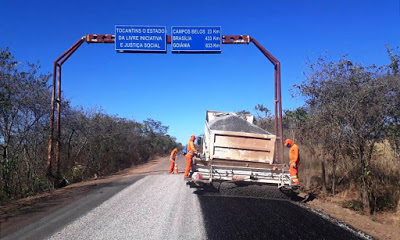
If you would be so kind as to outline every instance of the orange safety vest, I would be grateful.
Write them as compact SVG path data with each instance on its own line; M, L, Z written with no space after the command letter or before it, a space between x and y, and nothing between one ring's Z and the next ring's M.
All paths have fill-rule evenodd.
M187 155L194 156L194 152L198 153L196 152L199 152L195 149L194 144L194 142L193 141L189 141L187 145L187 151L188 151Z
M299 148L296 144L292 144L294 145L290 148L289 154L290 164L294 163L298 166L300 163L300 159Z
M176 156L177 152L177 149L175 149L171 152L170 156L170 160L175 161Z

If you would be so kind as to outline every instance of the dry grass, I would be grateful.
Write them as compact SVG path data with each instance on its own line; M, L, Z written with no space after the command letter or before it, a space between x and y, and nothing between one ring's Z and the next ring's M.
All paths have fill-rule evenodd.
M379 171L383 172L388 176L399 176L400 174L400 159L395 157L395 154L390 145L386 140L384 143L377 144L375 147L374 154L371 162L371 166L375 169Z
M374 207L377 212L389 211L393 213L397 211L400 197L400 159L396 158L394 153L388 142L380 143L375 146L369 169L368 175L370 195L371 200L369 204ZM333 167L331 156L325 156L327 194L321 191L322 182L321 157L321 151L317 149L312 150L300 145L301 153L301 164L299 172L299 177L305 191L313 193L321 197L327 195L332 195L332 185L333 181L332 177ZM360 174L359 159L352 159L342 158L337 161L336 170L336 176L335 181L336 187L334 195L348 201L341 204L358 210L357 202L360 201L359 172Z

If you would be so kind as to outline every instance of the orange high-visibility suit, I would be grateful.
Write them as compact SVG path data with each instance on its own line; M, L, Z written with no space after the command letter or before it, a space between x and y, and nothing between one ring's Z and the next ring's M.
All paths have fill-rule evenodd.
M196 136L192 135L187 145L187 154L185 155L186 161L186 167L185 171L184 178L187 178L189 174L190 168L191 170L192 160L193 158L195 153L197 153L199 152L195 149L194 144L195 137Z
M290 173L293 184L298 185L300 184L298 177L298 169L300 165L300 160L299 147L290 139L286 139L284 145L286 146L290 146L289 154L290 164L290 168L289 173Z
M174 172L173 171L175 166L175 162L176 156L178 151L177 148L174 148L171 153L170 156L170 167L168 173Z

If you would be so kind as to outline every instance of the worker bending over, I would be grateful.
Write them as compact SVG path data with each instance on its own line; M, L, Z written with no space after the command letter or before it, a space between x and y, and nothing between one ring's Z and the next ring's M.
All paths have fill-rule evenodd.
M170 156L170 160L169 158L170 163L170 167L168 173L172 173L174 169L175 165L176 156L178 151L177 148L174 148L171 153Z
M185 180L187 177L188 179L189 172L191 168L192 162L192 160L195 154L196 154L199 152L195 149L194 144L195 137L196 136L192 135L187 145L187 154L185 155L186 161L186 167L184 175Z
M295 144L294 144L293 140L289 139L286 139L284 145L290 148L289 153L290 164L290 168L289 172L291 176L292 182L295 185L299 185L300 183L298 179L298 169L300 165L300 160L299 147Z

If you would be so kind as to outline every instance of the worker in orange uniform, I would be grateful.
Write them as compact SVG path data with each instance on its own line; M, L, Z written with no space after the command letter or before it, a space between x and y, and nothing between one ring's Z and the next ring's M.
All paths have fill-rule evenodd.
M300 160L299 147L295 144L294 144L293 140L289 139L286 139L284 145L289 148L290 148L289 153L290 164L290 168L289 172L291 176L292 182L295 185L299 185L300 183L298 179L298 169L300 165Z
M195 148L194 145L194 141L196 137L193 135L192 135L187 145L187 154L185 155L186 161L186 167L184 175L185 180L187 177L188 179L189 172L191 168L192 162L192 160L195 154L199 153L198 152Z
M172 173L173 171L174 170L176 157L178 150L177 148L174 148L171 153L170 156L170 167L168 173Z

